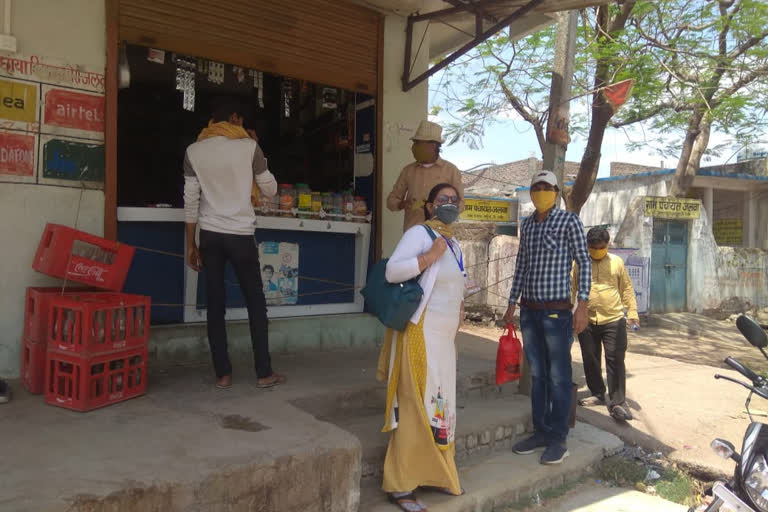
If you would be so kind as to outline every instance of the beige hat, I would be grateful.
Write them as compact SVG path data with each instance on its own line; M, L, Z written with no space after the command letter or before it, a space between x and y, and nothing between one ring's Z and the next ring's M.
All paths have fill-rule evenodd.
M534 175L531 181L531 186L542 182L554 186L558 185L556 176L550 171L546 170L542 170L534 174Z
M443 143L445 139L442 139L442 128L439 124L431 122L427 120L422 120L419 125L417 130L411 140L418 141L429 141Z

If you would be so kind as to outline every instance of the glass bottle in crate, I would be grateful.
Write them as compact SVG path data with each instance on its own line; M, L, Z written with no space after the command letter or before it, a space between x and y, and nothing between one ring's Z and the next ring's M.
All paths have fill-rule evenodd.
M136 330L135 335L139 337L144 337L145 317L145 310L144 306L138 306L135 310L135 319L136 323L135 326Z

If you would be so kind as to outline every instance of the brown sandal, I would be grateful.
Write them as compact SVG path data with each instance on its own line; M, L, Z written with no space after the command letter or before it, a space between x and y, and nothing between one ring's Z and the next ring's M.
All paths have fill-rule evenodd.
M283 375L273 372L273 374L263 379L257 379L256 387L260 389L264 389L273 387L278 385L283 384L287 381L287 376ZM268 382L258 382L263 380Z

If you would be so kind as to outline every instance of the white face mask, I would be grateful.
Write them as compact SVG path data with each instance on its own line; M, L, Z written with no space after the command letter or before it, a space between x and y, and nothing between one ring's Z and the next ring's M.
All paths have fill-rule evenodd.
M420 163L418 164L422 167L429 168L435 165L435 163Z

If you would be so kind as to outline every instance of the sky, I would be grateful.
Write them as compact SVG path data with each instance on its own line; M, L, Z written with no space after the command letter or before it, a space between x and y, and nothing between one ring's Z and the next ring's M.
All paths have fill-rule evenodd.
M484 163L502 164L531 157L542 158L534 132L526 122L519 120L506 120L486 128L482 149L472 150L462 141L450 146L444 145L440 155L463 171ZM626 145L629 139L623 130L608 129L605 135L598 177L606 177L610 175L610 163L614 161L668 168L676 167L677 159L658 155L650 147L645 151L628 152ZM578 138L569 143L565 160L579 162L585 149L586 139ZM703 161L701 165L713 165L724 163L731 155L727 154L720 158L712 158L708 161ZM725 139L722 134L713 133L710 147ZM643 133L631 132L633 138L641 139ZM445 120L431 115L430 119L439 122ZM736 160L735 156L729 160L732 164Z
M530 125L522 119L503 113L504 119L486 127L481 149L473 150L461 141L449 146L445 144L442 149L441 156L454 164L461 170L466 170L481 164L502 164L531 157L542 158L536 137ZM606 131L601 151L602 155L599 168L598 177L608 177L610 173L610 163L614 161L667 168L675 168L677 164L677 157L661 156L650 146L644 151L628 151L626 146L631 136L634 141L643 140L645 135L641 128L629 127L625 130L610 129ZM566 160L577 162L581 160L586 144L586 136L582 137L571 134L572 140L567 149ZM728 151L721 157L706 157L701 161L704 166L735 162L737 157ZM430 78L430 107L437 101L434 88L440 82L440 73ZM713 131L710 140L710 148L727 140L727 135ZM430 116L430 120L446 125L450 120L449 114L444 111L437 116ZM574 102L571 108L587 108Z

